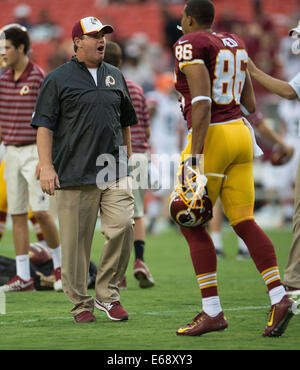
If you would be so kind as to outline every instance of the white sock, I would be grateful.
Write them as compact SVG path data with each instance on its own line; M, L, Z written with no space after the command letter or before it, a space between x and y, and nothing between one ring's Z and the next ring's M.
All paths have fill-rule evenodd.
M59 267L61 267L61 246L60 244L57 248L53 249L49 247L48 246L48 250L51 255L53 262L53 264L54 270Z
M29 255L27 254L25 255L17 255L16 258L16 273L19 277L25 281L29 281L31 276L30 273L30 262Z
M283 286L283 285L276 287L272 289L268 292L270 297L271 303L271 305L278 304L276 303L280 302L284 295L285 297L286 293L286 292Z
M221 250L223 249L222 234L221 232L212 232L211 235L212 240L216 249L217 250Z
M220 302L219 296L211 296L213 297L203 298L202 299L202 308L205 313L210 316L213 317L217 316L222 310L222 308Z

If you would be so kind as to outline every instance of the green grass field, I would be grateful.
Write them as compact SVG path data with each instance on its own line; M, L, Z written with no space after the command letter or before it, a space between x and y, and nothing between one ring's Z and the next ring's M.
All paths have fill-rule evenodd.
M269 309L269 300L264 283L251 260L236 261L237 241L230 227L225 227L223 235L226 257L218 262L218 272L219 292L222 304L229 326L226 331L210 333L199 337L178 337L175 333L178 327L190 322L201 309L200 292L195 279L187 245L180 234L175 229L156 236L148 235L145 258L156 281L155 287L143 290L139 288L132 274L133 258L131 258L127 273L127 281L128 289L121 291L121 302L131 316L127 322L111 322L105 314L95 309L96 322L88 324L75 324L69 312L72 306L66 299L64 294L51 291L39 291L6 294L7 315L0 315L0 350L34 349L43 350L198 350L300 350L300 315L295 316L283 336L279 338L261 338L262 333L267 321L266 313ZM285 266L292 238L291 230L266 230L275 245L278 258L278 263L282 274ZM0 244L0 255L14 257L11 231L8 230ZM103 243L103 238L98 228L94 241L92 252L92 260L97 263ZM95 292L91 289L90 293L95 296Z

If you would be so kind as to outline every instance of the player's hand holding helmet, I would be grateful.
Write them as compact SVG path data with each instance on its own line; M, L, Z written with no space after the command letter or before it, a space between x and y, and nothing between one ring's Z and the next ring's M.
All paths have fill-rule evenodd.
M169 212L171 219L181 226L186 227L194 227L206 224L212 217L212 204L208 196L206 187L207 179L205 175L201 174L200 169L200 165L196 158L189 156L181 166L177 178L177 185L174 191L169 198Z

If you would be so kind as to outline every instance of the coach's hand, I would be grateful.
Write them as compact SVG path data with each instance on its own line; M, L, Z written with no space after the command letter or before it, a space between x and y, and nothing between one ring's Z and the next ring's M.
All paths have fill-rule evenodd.
M50 195L54 195L55 191L55 187L61 188L60 187L60 185L58 176L56 172L52 166L42 166L44 167L40 167L40 183L42 191Z

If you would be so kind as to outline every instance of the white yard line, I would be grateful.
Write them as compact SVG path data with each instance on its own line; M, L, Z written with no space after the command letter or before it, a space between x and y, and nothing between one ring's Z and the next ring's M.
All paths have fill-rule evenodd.
M12 315L21 314L41 314L45 311L39 311L36 310L32 311L20 311L8 312L4 315L0 315L0 325L15 325L21 323L26 324L24 323L36 322L40 321L41 318L10 321L5 321L2 319L8 318ZM144 315L161 316L165 316L176 313L182 313L195 312L195 309L188 309L190 310L185 309L185 310L160 311L154 311L142 312L139 314ZM234 311L251 310L264 309L270 306L244 306L246 307L227 308L223 311ZM42 318L43 321L62 320L72 320L72 318L69 314L64 316L55 316L46 318ZM136 315L136 312L130 312L130 315Z
M44 311L33 310L35 311L18 311L8 312L4 315L0 315L0 325L14 325L22 323L25 324L25 323L36 322L41 321L41 318L9 321L3 321L12 315L21 314L43 314ZM195 307L190 309L166 311L149 311L138 313L142 315L161 316L165 316L176 313L188 313L196 311ZM261 306L248 306L225 308L224 310L225 312L232 311L259 310L263 309L267 309L271 306L265 305ZM55 316L46 318L42 318L43 321L62 320L73 320L71 315L67 315L61 316ZM136 312L130 312L130 315L136 315ZM300 297L296 302L300 305Z

